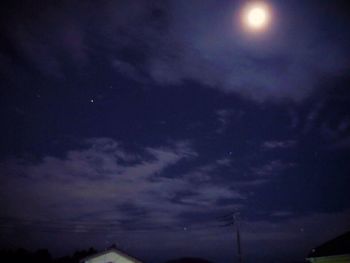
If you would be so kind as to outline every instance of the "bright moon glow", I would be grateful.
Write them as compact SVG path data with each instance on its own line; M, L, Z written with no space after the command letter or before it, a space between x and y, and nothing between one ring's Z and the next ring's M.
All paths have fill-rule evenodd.
M260 8L254 8L249 12L248 17L249 24L253 27L262 27L266 22L267 16L266 11Z
M252 3L247 6L243 12L243 21L246 27L251 30L256 31L261 31L267 28L268 25L270 21L270 11L267 5L263 3Z

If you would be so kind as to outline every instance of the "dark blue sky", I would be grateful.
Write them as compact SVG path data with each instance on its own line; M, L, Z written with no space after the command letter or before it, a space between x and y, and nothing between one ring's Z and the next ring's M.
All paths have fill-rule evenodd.
M350 215L349 171L350 129L349 51L350 41L348 7L345 1L268 1L274 12L269 32L255 35L242 31L237 18L246 1L134 1L11 1L0 8L0 83L1 87L0 172L0 243L2 247L48 248L58 255L93 245L101 250L113 243L139 257L149 261L160 261L181 256L199 256L218 262L232 261L235 256L234 229L221 227L218 217L235 212L240 212L244 256L247 262L259 260L302 259L312 247L349 229Z

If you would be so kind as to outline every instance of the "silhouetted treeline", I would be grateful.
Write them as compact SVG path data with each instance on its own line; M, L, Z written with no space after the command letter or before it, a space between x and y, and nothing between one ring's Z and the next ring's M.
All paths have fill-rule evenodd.
M59 258L53 258L50 253L47 249L43 249L33 252L23 249L7 250L9 249L0 250L0 262L13 263L21 262L32 263L78 263L82 259L93 254L97 253L97 249L91 248L87 250L80 250L73 253L72 255Z

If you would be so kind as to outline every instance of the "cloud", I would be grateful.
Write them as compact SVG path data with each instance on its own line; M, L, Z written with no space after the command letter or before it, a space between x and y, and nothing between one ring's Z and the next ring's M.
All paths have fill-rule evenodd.
M143 82L147 81L141 74L137 68L131 64L125 61L120 60L118 59L114 59L112 62L112 64L113 68L121 74L127 77L139 82Z
M320 117L321 111L325 109L326 103L325 101L320 101L313 105L312 107L308 113L307 113L305 121L305 124L302 131L305 134L309 132L313 129L316 127L314 127L317 121Z
M291 148L295 146L296 145L296 141L292 140L287 140L285 141L267 141L263 143L262 147L266 149L280 149Z
M204 186L203 186L197 190L194 191L194 195L187 197L181 199L181 202L185 204L192 204L198 206L198 205L208 207L212 206L218 203L222 200L230 200L233 204L232 200L239 200L244 199L244 196L236 191L230 190L229 188L225 188L221 186L217 186L208 185Z
M197 82L204 86L218 89L224 92L233 93L258 101L291 99L298 100L305 98L316 85L320 75L333 75L343 70L349 65L345 58L346 45L329 37L319 40L324 34L313 25L309 29L298 27L300 24L286 25L298 30L286 30L283 26L263 41L252 41L243 36L232 24L234 14L240 9L240 4L219 3L209 0L199 2L191 1L160 2L156 1L133 1L103 2L98 4L90 3L74 6L68 1L62 1L56 6L43 6L41 14L33 20L31 13L33 6L27 5L19 12L12 10L6 13L7 22L6 32L8 39L14 43L14 51L20 54L18 64L27 61L44 74L63 78L68 63L77 69L92 70L95 65L93 59L97 54L119 73L139 82L152 82L162 86L180 85L189 80ZM300 20L307 24L309 17L300 15L297 11L302 5L284 9L280 6L280 13L295 9L295 21Z
M236 205L243 198L241 194L226 185L208 184L195 185L187 176L179 176L172 178L164 176L165 170L177 164L182 160L196 158L197 154L188 143L179 141L165 147L147 147L138 150L138 154L125 150L122 145L110 138L93 138L85 141L84 148L67 151L64 157L45 156L41 160L33 161L25 159L11 159L1 163L1 186L0 203L4 210L3 216L16 219L37 222L43 219L56 222L62 226L62 222L77 222L74 226L78 225L85 226L86 230L94 230L95 226L90 224L104 222L120 224L114 227L121 229L125 227L134 229L155 227L178 226L183 219L180 215L190 211L200 213L204 211L222 209L226 205L218 206L217 202L224 199L231 200L232 205ZM139 223L139 214L142 214L142 224ZM17 220L10 220L15 225Z
M167 10L171 15L168 31L160 42L160 47L156 56L151 56L149 64L152 79L161 84L178 84L190 79L209 87L218 88L226 92L233 92L257 100L275 99L277 100L286 98L299 99L305 97L317 82L319 70L326 74L331 74L341 68L345 68L346 63L341 57L342 49L330 40L315 44L313 39L318 37L316 33L311 34L302 30L294 31L294 36L285 36L280 32L276 32L267 43L246 43L232 27L232 15L239 6L227 6L207 1L199 3L178 1ZM329 58L323 55L325 50L329 50ZM304 43L293 43L296 39Z
M290 211L275 211L271 213L271 216L274 217L289 217L294 215L294 213Z
M313 134L317 134L323 143L320 143L321 148L333 150L336 149L344 149L348 148L348 142L350 127L350 116L348 111L346 110L349 103L349 97L341 81L341 85L334 87L331 89L326 90L324 95L315 99L308 103L309 107L305 111L303 120L300 124L302 135L309 136Z
M278 160L274 160L262 166L258 167L252 168L253 173L260 176L268 176L277 174L287 169L292 168L296 166L296 164L291 162L285 162Z
M241 110L236 111L234 110L225 109L221 109L216 111L217 118L219 123L219 127L217 128L216 132L220 134L224 133L227 129L229 124L230 124L231 119L235 119L236 120L241 118L244 114L245 113Z
M322 136L329 144L328 149L345 149L349 148L350 144L350 116L346 115L347 116L342 116L341 114L337 114L336 117L329 117L325 120L322 121L318 128Z

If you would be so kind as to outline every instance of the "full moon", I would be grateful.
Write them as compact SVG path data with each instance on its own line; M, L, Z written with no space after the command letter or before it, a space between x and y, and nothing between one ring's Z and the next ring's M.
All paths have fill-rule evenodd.
M266 4L259 2L257 3L252 3L246 6L246 8L244 9L242 18L245 26L250 30L255 31L262 31L267 28L268 25L270 21L270 16L271 16L269 8Z

